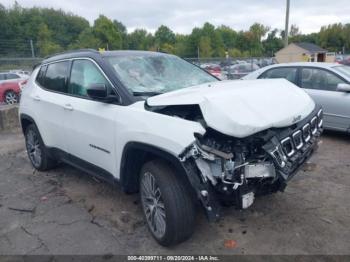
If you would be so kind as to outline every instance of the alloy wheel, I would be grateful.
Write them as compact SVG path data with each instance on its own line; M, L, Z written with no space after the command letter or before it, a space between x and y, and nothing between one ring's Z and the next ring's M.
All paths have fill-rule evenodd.
M165 233L166 229L166 216L164 203L160 189L156 182L155 178L150 172L146 172L142 177L141 184L141 199L146 219L150 229L155 236L159 239L163 237Z
M37 134L32 130L29 130L27 134L26 145L28 153L29 156L31 161L35 167L39 167L41 165L42 157L42 152L39 139Z
M5 96L5 102L8 104L13 104L18 103L18 98L17 94L12 91L10 91L6 93Z

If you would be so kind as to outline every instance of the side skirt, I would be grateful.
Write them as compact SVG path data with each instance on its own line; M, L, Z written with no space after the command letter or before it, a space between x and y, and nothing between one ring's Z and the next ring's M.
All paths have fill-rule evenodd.
M49 154L59 160L92 176L102 180L112 185L113 186L119 186L119 180L116 178L110 173L102 168L90 163L75 156L67 153L65 151L55 148L48 148Z

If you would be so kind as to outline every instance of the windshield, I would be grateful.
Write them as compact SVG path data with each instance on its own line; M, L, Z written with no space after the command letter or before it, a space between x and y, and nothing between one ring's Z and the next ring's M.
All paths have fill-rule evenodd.
M350 79L350 67L348 66L337 66L333 67L334 70L338 72L343 74L344 75L348 78Z
M107 59L114 69L122 82L133 95L152 95L171 91L218 80L194 65L191 64L175 56L162 54L142 54L140 55L132 55L108 57Z

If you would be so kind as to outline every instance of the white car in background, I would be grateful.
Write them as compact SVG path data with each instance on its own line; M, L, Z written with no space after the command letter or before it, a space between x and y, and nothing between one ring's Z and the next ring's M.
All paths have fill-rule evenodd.
M265 67L249 74L242 78L243 80L260 79L284 78L302 88L314 99L316 103L322 105L324 112L324 128L329 129L350 132L350 67L334 63L301 62L299 63L291 63L277 64Z

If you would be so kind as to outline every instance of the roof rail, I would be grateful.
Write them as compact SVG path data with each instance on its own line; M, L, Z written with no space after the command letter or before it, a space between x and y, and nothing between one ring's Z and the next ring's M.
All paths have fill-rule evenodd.
M57 53L44 57L44 59L46 59L59 55L74 53L83 52L91 52L98 53L98 51L94 49L74 49L76 50L71 50Z

